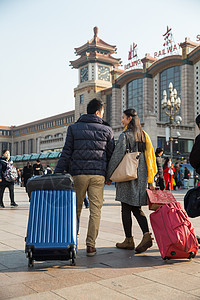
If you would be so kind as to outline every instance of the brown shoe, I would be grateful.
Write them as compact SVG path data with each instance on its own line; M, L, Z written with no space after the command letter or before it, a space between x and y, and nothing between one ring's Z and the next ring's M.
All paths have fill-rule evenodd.
M144 252L149 248L152 246L152 242L153 238L152 239L152 234L147 232L147 233L144 234L142 240L138 246L137 246L135 250L137 252L135 253L140 253Z
M133 239L133 237L129 237L131 238L125 238L125 240L121 243L116 243L116 247L122 249L133 250L135 249L135 245Z
M90 257L95 255L96 253L97 252L95 247L87 246L86 255Z

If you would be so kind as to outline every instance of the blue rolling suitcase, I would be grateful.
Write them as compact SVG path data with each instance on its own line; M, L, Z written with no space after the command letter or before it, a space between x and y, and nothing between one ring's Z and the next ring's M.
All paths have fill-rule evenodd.
M63 175L61 174L55 174L51 175L45 175L36 177L29 181L27 185L28 193L31 193L30 205L27 234L25 239L26 243L25 251L28 259L28 266L32 268L34 260L38 261L53 260L71 260L72 265L76 265L77 234L76 201L76 195L73 189L73 182L72 177L68 174Z

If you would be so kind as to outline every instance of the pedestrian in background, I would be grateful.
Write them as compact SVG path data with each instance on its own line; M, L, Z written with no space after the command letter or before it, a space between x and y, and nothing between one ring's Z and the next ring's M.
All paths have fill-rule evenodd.
M47 167L44 173L47 175L48 174L53 174L53 170L51 169L49 165L47 165Z
M21 179L21 173L19 169L20 168L17 168L17 172L18 176L16 181L17 185L20 185Z
M114 142L113 133L111 127L102 119L104 111L103 103L101 100L93 99L87 104L87 114L82 115L77 122L69 126L68 129L65 144L55 170L55 173L63 173L65 170L73 176L75 190L77 197L77 213L78 231L79 229L80 217L84 199L87 191L90 212L87 236L86 241L86 256L92 256L96 254L95 244L99 229L101 214L101 210L103 203L103 193L107 166L114 148Z
M6 180L5 175L5 173L8 167L11 166L12 168L13 163L14 162L10 161L10 151L7 149L2 151L2 156L0 159L0 208L5 208L3 201L3 197L5 189L8 188L9 190L9 194L11 203L11 207L17 207L18 205L14 200L14 181L15 180L11 181Z
M155 176L157 172L156 160L154 151L149 136L142 130L138 116L135 109L128 109L123 112L122 123L124 130L120 135L108 166L107 177L107 181L109 181L113 173L126 154L127 146L127 142L130 144L131 152L141 152L137 172L138 179L122 182L116 182L116 200L121 202L121 213L123 226L125 234L125 240L121 243L116 243L116 247L122 249L134 249L138 254L145 251L152 246L152 235L149 231L148 221L141 207L142 206L147 205L147 184L148 182L151 189L155 189L153 185ZM134 215L143 233L143 238L139 245L135 248L132 231L132 219L131 212Z
M187 188L188 190L189 186L189 179L191 175L191 174L187 167L185 167L184 170L184 188Z
M39 175L43 175L43 168L42 164L41 164L39 159L37 159L35 164L33 166L33 172L34 176Z
M28 161L26 166L24 166L22 174L22 178L23 184L26 190L27 193L27 187L26 187L28 179L30 179L33 175L33 167L29 161Z
M164 161L163 167L165 183L165 189L168 190L173 190L173 175L175 171L174 165L172 163L171 158L166 158L165 163Z
M156 185L160 187L160 190L164 190L165 186L164 178L163 167L162 159L161 157L163 153L163 148L159 147L156 150L155 154L156 156L156 162L158 171L155 177Z
M181 185L181 176L180 167L178 162L176 162L175 165L174 179L177 187L179 189Z

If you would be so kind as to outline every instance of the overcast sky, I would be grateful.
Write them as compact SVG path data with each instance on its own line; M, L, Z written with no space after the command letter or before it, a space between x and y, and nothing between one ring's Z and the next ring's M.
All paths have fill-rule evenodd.
M174 38L176 43L182 42L189 36L194 42L200 31L200 0L170 0L166 1L154 0L150 1L118 0L114 1L104 0L99 1L89 0L78 0L74 1L62 0L0 0L0 121L0 125L6 126L23 124L68 111L74 109L74 96L73 89L78 85L78 71L69 67L69 61L77 59L74 53L74 48L80 46L93 38L93 26L99 26L99 37L111 45L116 45L118 50L114 57L122 59L123 64L128 64L128 51L132 42L137 43L139 58L143 58L146 52L153 56L154 52L163 48L163 35L166 31L167 25L172 29Z

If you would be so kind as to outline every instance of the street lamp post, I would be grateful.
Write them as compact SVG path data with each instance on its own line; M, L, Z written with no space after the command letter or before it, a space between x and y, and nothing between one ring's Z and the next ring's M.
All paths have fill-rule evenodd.
M180 108L181 104L181 100L178 96L177 98L177 91L175 88L173 91L173 85L171 81L169 85L170 98L168 100L167 97L167 93L165 89L163 92L163 99L161 104L162 106L162 108L169 117L170 136L169 140L170 142L170 152L171 160L173 157L173 143L172 132L173 120L173 116L177 113Z

